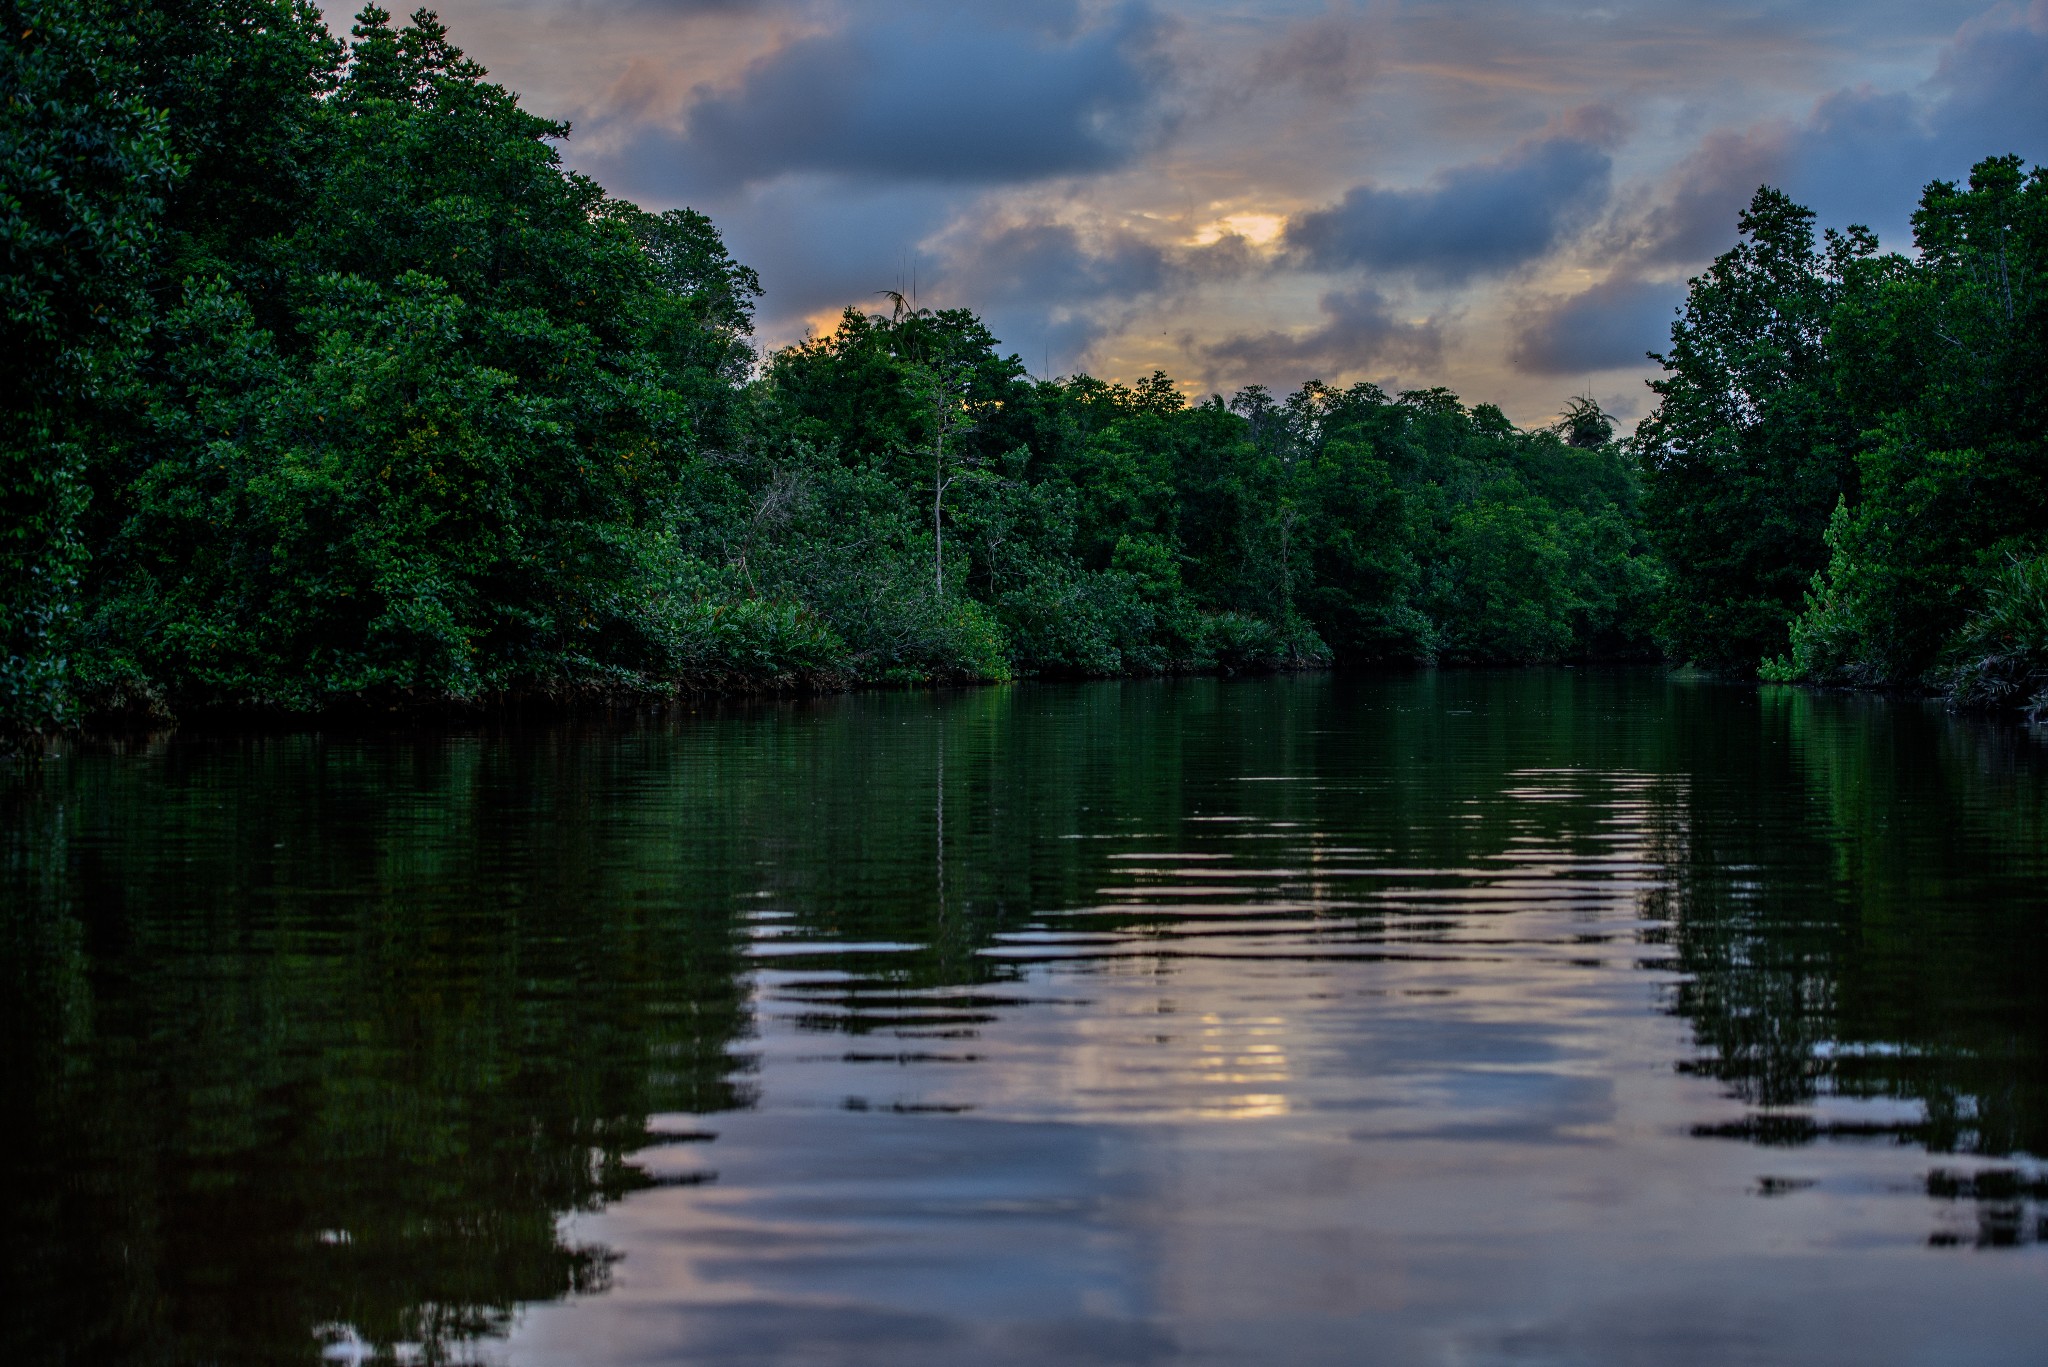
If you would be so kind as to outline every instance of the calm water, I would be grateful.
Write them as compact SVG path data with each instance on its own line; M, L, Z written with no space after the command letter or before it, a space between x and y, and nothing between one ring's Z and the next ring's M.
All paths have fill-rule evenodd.
M186 738L64 754L0 798L0 967L6 975L0 1141L1 1361L16 1363L439 1361L606 1364L1415 1363L2029 1363L2048 1354L2048 744L1921 706L1567 671L1013 687L946 695L870 695L610 722L390 737Z

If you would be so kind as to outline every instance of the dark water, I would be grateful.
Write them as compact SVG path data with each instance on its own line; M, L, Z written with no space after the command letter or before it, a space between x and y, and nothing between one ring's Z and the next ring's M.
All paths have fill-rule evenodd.
M2018 728L1953 719L1917 704L1685 684L1654 675L1559 671L1020 687L941 696L871 695L618 722L418 736L201 738L66 753L8 789L0 814L5 1050L0 1085L1 1362L274 1363L360 1360L609 1363L2044 1363L2048 1340L2048 748Z

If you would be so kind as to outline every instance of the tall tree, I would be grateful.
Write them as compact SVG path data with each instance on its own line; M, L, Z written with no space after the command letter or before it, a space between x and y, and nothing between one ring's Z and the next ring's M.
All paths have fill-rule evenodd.
M1917 259L1891 256L1862 263L1836 314L1834 348L1842 392L1862 419L1858 496L1846 501L1829 529L1830 560L1793 635L1791 659L1779 672L1829 681L1896 685L1938 681L1954 634L2010 563L2048 550L2048 230L2048 171L2026 173L2018 156L1979 162L1965 187L1940 181L1928 186L1914 219Z
M86 504L85 465L94 411L113 402L129 381L133 344L148 315L151 258L167 194L179 171L163 113L144 96L140 46L114 6L95 0L0 0L0 249L6 265L0 279L0 430L0 746L16 744L71 716L74 700L69 655L75 645L76 581L86 556L79 523Z
M166 299L147 351L148 391L128 453L105 472L106 535L93 570L88 679L105 695L305 708L362 696L466 698L496 689L580 685L662 669L680 631L669 532L682 473L705 446L726 443L731 405L715 401L747 367L742 339L755 281L729 258L702 216L648 216L562 169L554 144L567 128L529 113L450 42L444 26L425 10L400 26L374 6L359 15L346 53L327 42L310 8L273 4L252 24L232 9L206 14L251 61L194 64L222 85L200 103L270 109L222 124L266 128L311 164L293 173L255 166L238 189L226 165L188 220L183 291ZM246 235L220 236L222 221L245 223Z
M1826 558L1821 536L1837 500L1856 492L1855 419L1838 396L1826 344L1846 266L1876 249L1864 230L1828 235L1825 252L1816 244L1813 212L1765 187L1737 220L1742 241L1693 282L1668 352L1657 357L1666 373L1651 383L1659 404L1637 433L1645 486L1644 508L1651 537L1671 572L1659 632L1671 654L1718 668L1748 669L1783 645L1809 579Z

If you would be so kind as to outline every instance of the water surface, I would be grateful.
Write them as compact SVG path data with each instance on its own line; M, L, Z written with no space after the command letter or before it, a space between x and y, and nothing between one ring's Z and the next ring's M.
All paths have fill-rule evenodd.
M1050 686L839 698L435 734L185 737L69 750L8 790L0 814L6 1019L0 1200L6 1362L975 1363L2041 1363L2048 1346L2048 748L2022 730L1907 703L1684 683L1657 674L1560 670Z

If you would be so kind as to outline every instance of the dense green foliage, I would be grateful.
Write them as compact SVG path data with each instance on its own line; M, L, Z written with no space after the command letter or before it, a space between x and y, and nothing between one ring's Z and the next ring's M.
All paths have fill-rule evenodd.
M1495 408L1466 409L1442 390L1390 397L1369 384L1342 391L1312 382L1281 403L1257 388L1191 406L1162 374L1129 388L1083 377L1034 383L968 313L899 309L889 318L849 311L835 333L772 357L760 400L782 450L771 471L734 472L742 505L786 520L770 576L818 608L857 652L883 652L872 631L890 594L877 584L859 606L838 601L862 575L881 576L905 602L949 584L966 593L954 631L1001 643L1011 669L1058 674L1249 667L1329 659L1538 660L1639 648L1654 575L1638 552L1631 471L1605 429L1582 445L1516 430ZM788 508L820 501L840 510L869 490L866 518L808 525ZM925 516L885 514L921 494ZM831 536L861 541L859 554L834 553ZM951 644L951 658L974 660L971 646Z
M37 362L9 377L5 718L17 738L87 710L320 707L719 686L1279 667L1332 659L1515 661L1643 650L1656 576L1642 550L1628 455L1590 403L1552 432L1528 433L1449 394L1308 385L1282 402L1257 389L1191 406L1163 374L1129 388L1088 378L1035 382L966 311L848 312L836 332L761 360L746 343L759 284L698 213L646 214L559 165L564 127L526 113L421 11L401 26L373 6L338 43L306 0L162 0L118 16L95 0L9 0L6 222L9 339Z
M166 0L122 10L98 0L6 0L0 63L0 216L8 370L0 385L0 743L15 743L90 711L460 702L508 696L1282 667L1341 659L1481 663L1649 652L1788 680L1944 687L1961 702L2048 705L2048 628L2038 614L2048 515L2043 313L2048 306L2048 176L2001 157L1923 196L1913 257L1888 254L1860 227L1816 237L1813 213L1766 188L1739 219L1740 243L1693 283L1648 420L1628 445L1589 399L1538 433L1447 393L1308 384L1282 400L1257 387L1191 405L1169 378L1034 380L971 313L903 301L764 359L748 343L759 284L700 213L643 213L559 164L565 127L526 113L422 11L400 26L374 6L337 42L307 0Z
M84 500L83 470L93 411L122 386L147 304L142 288L165 189L175 169L162 114L119 77L138 62L138 42L98 0L0 0L0 248L6 260L0 284L0 451L0 744L66 720L72 711L67 665L83 544L78 523Z
M1869 247L1865 238L1828 236L1825 253L1816 248L1811 212L1766 189L1739 220L1743 241L1692 284L1684 318L1675 328L1663 378L1651 382L1660 404L1637 434L1645 455L1646 513L1672 574L1660 614L1660 632L1674 654L1710 665L1750 664L1782 641L1800 591L1825 555L1820 539L1830 511L1854 482L1853 429L1836 396L1825 343L1828 321L1842 291L1845 266Z
M1716 666L1763 667L1765 677L1838 684L1942 687L1964 704L2024 703L2048 711L2048 623L2042 590L2048 519L2048 173L2004 156L1979 163L1965 188L1939 181L1927 188L1914 221L1916 256L1880 255L1875 237L1855 227L1815 245L1810 212L1764 190L1740 222L1744 241L1695 283L1657 389L1661 407L1642 430L1646 516L1671 573L1660 634L1673 653Z
M560 169L549 141L566 130L528 115L454 50L429 15L398 31L367 10L346 56L307 9L268 6L269 41L290 48L292 80L260 93L281 167L253 197L239 159L209 185L204 147L171 201L223 199L267 219L223 235L215 211L166 224L175 276L163 282L132 429L96 470L94 555L82 668L85 687L131 701L258 702L296 709L367 693L457 698L546 678L610 679L664 658L687 632L671 532L681 470L726 419L752 278L729 260L701 216L647 216Z

